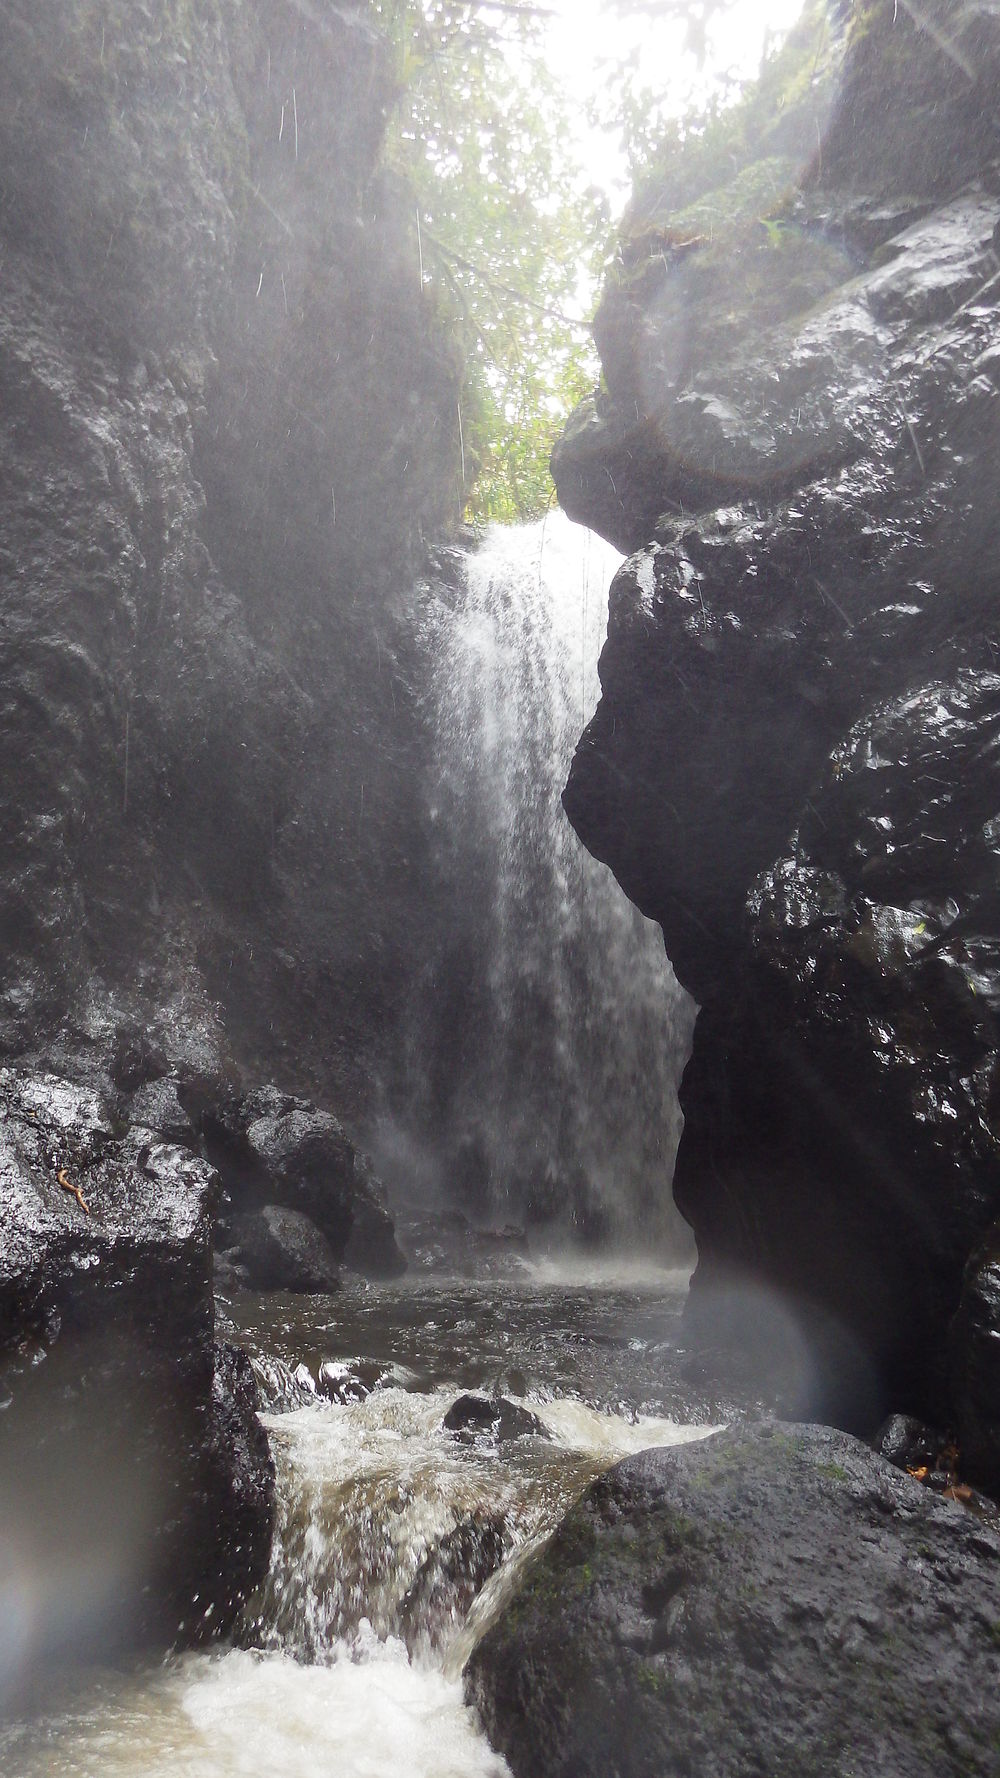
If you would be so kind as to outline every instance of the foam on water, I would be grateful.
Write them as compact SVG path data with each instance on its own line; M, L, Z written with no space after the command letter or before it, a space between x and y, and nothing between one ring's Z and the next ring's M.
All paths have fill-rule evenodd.
M654 1257L623 1252L593 1253L565 1249L525 1259L523 1263L526 1276L535 1286L590 1287L604 1289L646 1289L666 1293L685 1294L694 1267L690 1262L680 1266L666 1266Z
M459 1385L428 1380L387 1356L345 1357L354 1347L329 1340L334 1311L316 1300L312 1336L326 1350L310 1369L292 1347L259 1347L254 1359L275 1411L265 1417L277 1470L277 1518L269 1576L245 1626L246 1647L193 1655L125 1673L73 1671L47 1679L44 1714L0 1727L0 1774L14 1778L510 1778L463 1699L461 1673L476 1642L511 1597L528 1562L592 1479L620 1457L648 1447L685 1443L713 1430L628 1408L616 1413L542 1384L526 1389L519 1403L540 1421L542 1431L510 1439L455 1434L443 1426ZM462 1285L421 1299L424 1346L471 1359L484 1387L493 1370L493 1296L480 1297L477 1318ZM577 1301L556 1288L544 1296L551 1339L588 1343L608 1359L607 1381L620 1385L619 1339L607 1344L606 1324L618 1328L621 1306L581 1318ZM363 1399L327 1401L323 1388L372 1388ZM399 1293L387 1292L393 1327L398 1323ZM507 1308L525 1317L527 1299L516 1295ZM309 1332L299 1309L294 1326Z
M406 1632L412 1653L430 1655L435 1663L463 1628L463 1613L434 1626L429 1648L422 1649L407 1613L411 1592L442 1540L461 1529L500 1524L508 1555L548 1534L595 1474L629 1452L704 1436L707 1430L649 1416L626 1417L599 1411L576 1399L531 1395L523 1403L541 1422L549 1438L518 1439L501 1445L456 1439L442 1428L445 1415L455 1398L454 1388L415 1392L391 1386L344 1405L315 1405L265 1418L279 1470L278 1522L259 1626L265 1644L293 1650L313 1661L340 1639L353 1637L364 1620L384 1639Z
M0 1733L0 1765L6 1778L404 1778L508 1778L507 1763L490 1749L471 1710L464 1706L460 1681L411 1665L402 1642L380 1642L369 1632L325 1665L305 1665L285 1654L233 1650L217 1656L195 1656L129 1682L96 1681L81 1704L50 1722L42 1744L29 1745L26 1730Z
M551 1400L534 1403L534 1409L554 1439L565 1449L579 1453L585 1460L591 1475L629 1455L655 1447L669 1447L701 1439L718 1428L678 1423L670 1419L640 1414L631 1419L601 1411L575 1399L555 1397Z

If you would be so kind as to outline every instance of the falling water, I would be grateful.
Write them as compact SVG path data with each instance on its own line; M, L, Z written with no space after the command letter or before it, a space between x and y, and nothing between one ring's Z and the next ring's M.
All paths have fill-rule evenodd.
M418 988L407 1040L402 1118L436 1158L447 1196L480 1221L522 1220L543 1243L575 1239L677 1254L685 1239L671 1203L670 1184L680 1125L676 1088L690 1042L691 1009L666 960L659 931L629 903L608 870L587 854L566 819L560 799L577 738L599 695L597 663L607 624L608 587L620 559L610 547L555 512L540 525L490 529L480 547L466 558L459 597L441 605L437 624L432 718L438 744L427 807L435 838L430 901L440 909L439 928Z

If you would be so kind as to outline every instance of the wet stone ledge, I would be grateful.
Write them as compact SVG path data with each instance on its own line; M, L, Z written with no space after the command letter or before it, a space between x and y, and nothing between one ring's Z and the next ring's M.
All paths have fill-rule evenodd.
M273 1468L255 1413L256 1392L243 1359L215 1346L211 1274L213 1225L220 1183L213 1167L195 1154L123 1124L109 1098L53 1075L5 1068L0 1073L0 1486L5 1505L2 1587L24 1604L4 1635L0 1698L16 1696L21 1677L40 1662L84 1651L88 1658L145 1642L163 1646L225 1631L267 1565Z

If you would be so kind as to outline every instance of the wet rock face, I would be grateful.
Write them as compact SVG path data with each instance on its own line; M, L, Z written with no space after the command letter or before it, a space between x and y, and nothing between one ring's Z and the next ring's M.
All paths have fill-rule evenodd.
M1000 1471L1000 1429L996 1406L1000 1395L1000 1229L994 1228L986 1241L971 1258L966 1271L960 1305L951 1330L951 1372L958 1425L966 1471L973 1482L996 1491L996 1479Z
M839 1778L864 1769L894 1777L993 1773L1000 1722L994 1681L1000 1542L995 1531L957 1504L939 1499L846 1435L819 1428L765 1424L671 1451L651 1451L623 1462L592 1486L532 1565L511 1604L475 1650L467 1670L467 1690L517 1778L662 1778L696 1771L708 1778L756 1770L784 1778L809 1769Z
M34 1600L22 1641L6 1647L0 1690L6 1694L36 1662L84 1645L96 1652L144 1640L194 1639L228 1628L267 1564L273 1473L256 1412L256 1392L240 1361L214 1348L210 1250L220 1183L213 1167L187 1150L145 1138L133 1145L107 1099L53 1076L3 1068L0 1077L0 1379L4 1408L0 1430L0 1487L5 1505L4 1583Z
M992 246L1000 199L975 192L908 230L892 243L892 258L800 326L784 325L762 345L747 340L745 365L710 364L705 377L728 389L737 368L756 379L730 423L737 454L773 445L753 478L760 499L725 504L689 520L666 520L617 577L601 673L603 701L577 752L566 793L566 808L585 840L611 863L632 898L663 924L675 968L703 1004L727 976L749 886L803 819L812 819L805 800L850 724L894 689L907 692L969 660L970 638L955 631L989 616L991 577L984 549L993 495L988 467L1000 442L1000 408L990 357L993 309L975 304L944 327L921 300L922 283L944 284L949 305L957 311L998 265ZM837 468L775 501L768 459L802 437L805 388L813 390L815 453L835 457ZM982 671L993 664L988 640L974 639ZM764 430L744 437L751 419ZM915 746L934 748L932 733Z
M134 1124L155 1131L162 1139L190 1146L195 1140L195 1130L191 1119L181 1101L176 1080L162 1078L145 1083L131 1096L128 1106L129 1117Z
M457 1398L448 1410L442 1422L444 1430L460 1438L496 1444L528 1437L548 1438L548 1434L538 1417L520 1405L502 1396L491 1398L466 1394Z
M676 247L677 231L659 230L657 254L611 279L598 325L607 386L569 429L554 462L563 504L635 552L614 583L599 708L580 742L564 797L573 824L645 913L659 920L676 974L703 1006L682 1094L685 1122L674 1193L699 1242L691 1315L706 1341L758 1342L765 1371L793 1334L799 1355L781 1383L787 1408L867 1426L892 1407L953 1427L959 1415L948 1341L967 1262L1000 1210L995 1129L998 1074L997 677L995 464L1000 443L1000 258L1000 153L987 92L1000 70L1000 33L992 17L951 14L931 33L877 5L857 7L823 151L771 217ZM896 156L923 115L927 150Z
M146 1141L140 1167L123 1159L112 1108L100 1095L53 1076L0 1069L5 1238L0 1246L0 1271L5 1309L0 1322L7 1332L23 1330L30 1309L41 1332L51 1311L63 1322L74 1319L77 1286L85 1319L91 1317L95 1296L128 1295L140 1309L152 1334L159 1313L170 1313L184 1331L193 1362L204 1360L203 1342L211 1332L210 1276L211 1238L220 1183L213 1167L184 1149Z
M267 1205L257 1214L239 1214L229 1219L224 1259L228 1264L244 1267L250 1284L262 1290L286 1290L299 1293L331 1293L339 1288L339 1277L335 1258L329 1243L311 1220L300 1212L277 1205Z
M202 1609L191 1630L207 1640L230 1630L239 1620L253 1592L262 1583L268 1569L275 1513L274 1493L275 1470L266 1433L257 1415L262 1404L250 1360L246 1352L225 1342L216 1343L209 1436L205 1453L208 1550L202 1554L201 1569L208 1588L198 1601ZM211 1549L226 1551L226 1564L221 1569L212 1565Z
M142 1027L176 1067L180 1022L265 1077L280 1061L283 1076L363 1112L387 1010L406 989L405 904L415 832L405 761L423 745L410 691L414 642L400 610L428 535L452 513L458 473L458 358L428 327L411 260L412 207L375 168L393 88L386 46L362 9L285 0L210 0L195 9L100 0L13 0L0 21L0 153L6 172L0 232L0 629L3 871L0 875L0 1056L33 1052L70 1033L79 1048L100 1018Z
M682 1210L712 1228L701 1284L706 1295L725 1292L724 1274L745 1268L748 1204L763 1231L760 1269L771 1284L823 1308L829 1333L853 1335L859 1349L832 1362L828 1401L855 1425L886 1399L916 1405L929 1417L954 1426L959 1410L950 1386L948 1324L958 1305L966 1259L995 1217L996 949L991 822L998 683L992 672L967 670L873 709L844 740L813 787L792 852L758 877L747 901L748 951L730 1005L718 999L706 1011L685 1093L690 1135L674 1184Z

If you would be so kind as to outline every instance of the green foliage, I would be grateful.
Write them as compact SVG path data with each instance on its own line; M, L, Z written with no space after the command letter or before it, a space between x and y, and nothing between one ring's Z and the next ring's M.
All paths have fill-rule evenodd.
M803 225L802 183L821 160L823 139L837 85L841 45L830 30L828 6L821 0L808 0L800 18L780 44L770 43L756 77L741 88L717 89L698 109L658 122L654 99L630 86L627 69L621 101L626 117L633 106L647 133L637 127L633 196L621 225L616 257L607 270L605 290L610 306L622 294L642 307L655 300L662 321L672 300L683 314L685 349L694 364L726 351L729 343L809 310L849 274L849 261L835 240ZM678 251L696 248L682 275L667 275Z
M512 521L538 516L551 501L548 455L568 412L595 376L583 305L589 298L588 268L595 277L610 223L599 195L587 189L565 145L570 138L562 96L543 62L537 42L539 9L520 0L489 5L468 0L371 0L397 54L398 98L389 146L392 161L408 180L414 195L414 261L428 304L455 329L467 366L461 405L465 482L471 516Z
M765 216L817 152L832 96L839 51L824 0L808 0L799 19L784 39L767 42L758 76L744 86L723 83L700 108L666 119L658 111L656 97L624 71L618 98L634 181L634 194L626 219L626 228L685 212L707 198L706 213L727 189L741 215Z

